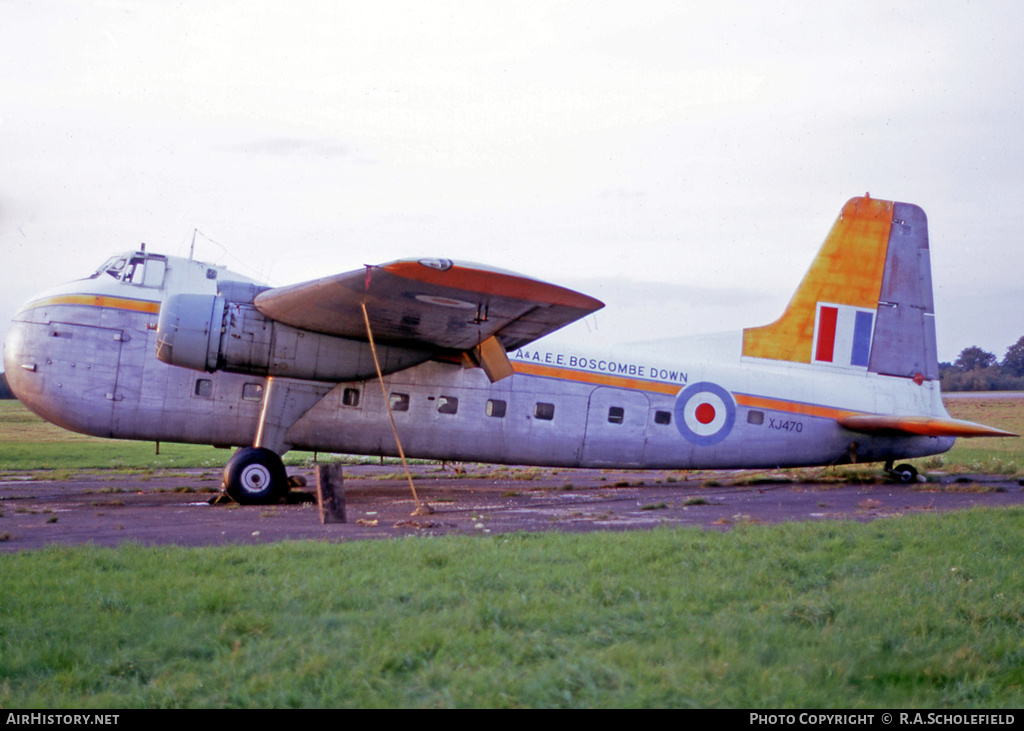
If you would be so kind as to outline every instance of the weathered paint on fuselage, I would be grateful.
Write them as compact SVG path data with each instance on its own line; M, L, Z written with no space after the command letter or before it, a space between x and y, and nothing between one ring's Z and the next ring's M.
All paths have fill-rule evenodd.
M843 429L835 420L848 414L904 412L945 415L937 384L861 372L742 357L742 333L715 339L698 338L648 346L627 346L604 356L540 342L509 354L516 374L492 384L480 369L433 361L384 378L404 452L410 457L553 466L614 466L668 469L797 466L916 457L947 451L953 438L868 436ZM25 404L42 417L72 430L103 437L238 446L253 445L267 380L255 376L198 372L166 364L156 359L156 325L161 299L170 292L216 293L216 280L235 277L228 272L184 259L168 258L166 277L160 289L98 276L56 288L27 305L16 317L5 341L5 365L11 387ZM394 456L396 449L380 383L371 381L335 384L301 384L324 396L288 429L286 443L293 449Z

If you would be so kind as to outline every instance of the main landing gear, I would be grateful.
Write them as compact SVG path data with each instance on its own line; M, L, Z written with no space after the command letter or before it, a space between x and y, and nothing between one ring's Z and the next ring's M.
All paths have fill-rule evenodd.
M228 462L224 470L223 487L229 496L237 502L244 505L276 503L285 497L291 485L280 456L292 447L287 441L287 431L333 388L329 385L275 377L266 379L262 409L253 446L239 449Z
M918 477L918 471L911 464L903 464L893 467L893 461L890 460L885 463L884 471L896 481L906 484L916 482Z
M223 485L228 495L242 505L278 503L287 493L290 487L285 468L281 459L273 450L260 447L246 447L238 450L224 467Z

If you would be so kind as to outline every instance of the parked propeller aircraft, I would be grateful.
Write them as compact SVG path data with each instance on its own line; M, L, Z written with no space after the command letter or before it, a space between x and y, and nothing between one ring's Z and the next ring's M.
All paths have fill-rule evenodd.
M585 294L497 269L439 259L404 260L285 287L270 288L217 266L140 250L112 257L89 277L43 292L19 311L5 340L5 368L11 388L28 409L61 427L101 437L241 446L225 467L224 487L241 504L277 501L289 488L281 456L290 449L373 455L398 454L392 421L407 455L420 458L565 467L688 468L766 468L880 461L901 480L915 479L914 468L893 461L945 452L957 437L1014 435L947 416L940 396L926 215L919 207L862 197L849 200L785 311L774 323L729 335L624 347L602 355L546 343L540 338L604 306Z

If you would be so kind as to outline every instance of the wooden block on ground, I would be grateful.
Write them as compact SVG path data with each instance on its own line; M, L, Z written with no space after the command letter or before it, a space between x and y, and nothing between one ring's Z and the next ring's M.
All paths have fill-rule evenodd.
M332 523L347 523L346 515L343 476L343 464L316 465L317 495L321 522L325 524Z

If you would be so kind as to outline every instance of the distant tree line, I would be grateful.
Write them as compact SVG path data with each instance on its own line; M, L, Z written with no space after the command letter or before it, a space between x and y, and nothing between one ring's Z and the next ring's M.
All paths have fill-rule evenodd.
M1008 348L1001 363L994 354L975 346L964 348L954 363L944 362L938 364L942 391L1003 391L1024 390L1024 337L1021 337L1016 343Z

